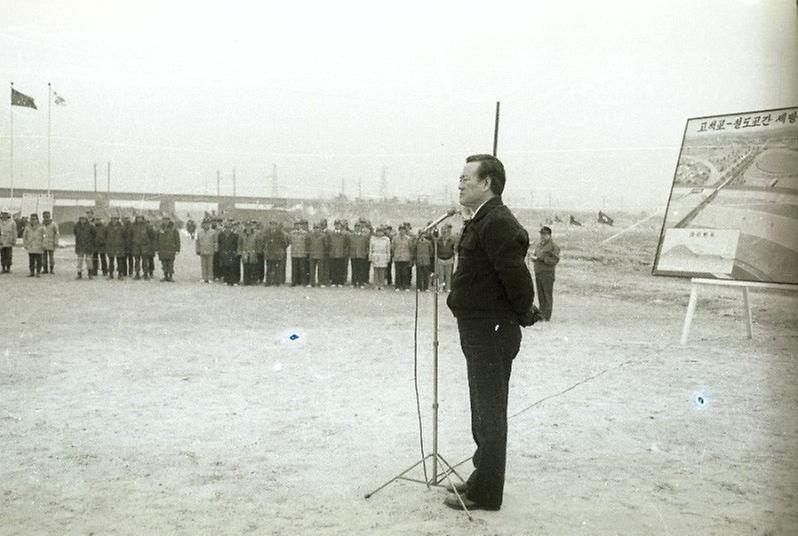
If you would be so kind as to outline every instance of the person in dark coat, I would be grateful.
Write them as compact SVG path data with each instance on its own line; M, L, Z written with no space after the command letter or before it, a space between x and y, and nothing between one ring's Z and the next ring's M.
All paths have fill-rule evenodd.
M218 247L219 269L223 279L226 284L232 286L238 282L236 271L236 266L238 263L239 236L233 231L232 225L232 221L228 220L223 224L222 229L218 236Z
M134 262L135 280L141 279L142 259L146 259L148 251L153 249L151 243L152 238L149 224L141 214L135 216L135 220L128 230L129 235L130 249ZM146 280L148 277L148 268L145 263L144 270L144 275Z
M346 284L348 259L350 252L350 233L344 229L342 221L336 220L334 223L334 229L329 235L329 260L331 284L336 287L340 287Z
M552 241L552 229L544 225L540 230L540 241L536 244L530 257L533 262L537 290L538 304L543 320L550 321L553 309L553 290L555 279L555 267L558 263L560 258L560 248Z
M289 238L292 252L291 254L292 278L291 286L303 285L310 286L309 275L309 234L306 228L307 220L300 220L296 224Z
M158 233L153 222L147 221L145 218L145 222L147 225L147 232L148 240L143 243L142 248L142 269L144 273L143 278L146 280L150 280L154 278L154 271L155 267L154 260L158 239Z
M276 221L270 221L264 240L264 254L266 261L266 271L265 286L279 286L284 283L286 271L285 261L288 244L288 238L282 229Z
M93 272L92 257L94 250L95 227L89 223L88 219L85 215L81 215L78 222L73 229L75 240L75 251L77 258L77 274L76 279L82 279L84 261L85 262L87 271L88 279L93 279Z
M419 233L415 246L416 285L418 290L425 291L429 290L430 277L433 263L433 242L428 234Z
M257 270L256 268L257 276L257 280L258 284L263 284L265 279L265 256L264 252L265 246L265 235L266 233L262 221L256 221L255 225L256 233L256 244Z
M128 215L122 217L122 222L124 241L124 250L125 260L124 267L126 276L132 276L135 267L134 264L133 248L132 243L132 223Z
M158 243L158 256L161 263L164 276L160 281L173 282L174 270L174 261L177 253L179 253L181 248L179 233L173 221L168 217L164 215L158 234L157 245Z
M366 223L362 221L358 221L354 227L354 232L350 237L350 254L352 278L351 281L352 287L359 288L363 287L369 282L369 262L368 257L371 234L370 230Z
M457 320L461 345L466 361L470 398L472 435L477 447L473 458L474 470L465 482L450 489L459 493L467 509L499 510L502 504L506 462L507 420L507 403L512 362L519 350L521 341L521 325L530 325L534 291L531 278L525 259L529 244L528 234L501 200L506 178L502 163L491 155L475 155L468 157L459 181L459 202L474 215L464 225L458 248L459 262L453 277L451 293L447 296L447 304ZM443 502L450 507L462 510L460 498L452 494Z
M119 280L124 279L126 272L126 262L124 229L121 224L118 216L112 216L110 222L105 230L105 250L108 256L108 278L113 279L114 266L116 265Z
M324 287L325 285L323 268L323 264L328 257L329 249L329 235L321 229L321 224L315 223L312 230L308 235L308 249L310 284L313 287L319 286Z
M105 244L106 243L107 225L98 217L89 217L90 223L95 227L94 251L92 257L92 271L94 276L97 276L100 270L103 276L108 276L108 262Z

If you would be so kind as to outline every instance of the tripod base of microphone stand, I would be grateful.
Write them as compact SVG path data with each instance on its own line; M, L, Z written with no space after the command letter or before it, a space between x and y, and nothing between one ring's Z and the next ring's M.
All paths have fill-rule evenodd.
M453 492L458 498L469 520L474 520L464 503L460 494L456 491L451 475L455 475L458 480L463 484L465 481L452 465L447 462L440 454L429 454L408 468L404 471L393 477L374 490L364 495L365 500L369 498L392 483L399 480L403 480L426 485L428 489L432 486L439 487L445 487L450 486ZM424 464L428 460L435 460L440 463L441 471L433 475L427 480L405 476L420 465ZM426 479L426 465L424 465L424 475ZM446 484L442 483L445 478Z

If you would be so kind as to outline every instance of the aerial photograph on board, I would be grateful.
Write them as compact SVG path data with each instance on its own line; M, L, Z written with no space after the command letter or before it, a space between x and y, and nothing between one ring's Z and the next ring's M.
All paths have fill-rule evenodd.
M655 262L654 274L796 284L798 280L798 114L798 107L739 114L694 118L688 120Z

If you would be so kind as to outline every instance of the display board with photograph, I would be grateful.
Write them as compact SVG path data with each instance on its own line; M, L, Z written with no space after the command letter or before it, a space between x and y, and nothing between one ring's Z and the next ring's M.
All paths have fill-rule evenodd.
M714 278L777 283L798 284L798 107L688 119L661 233L653 270L654 275Z

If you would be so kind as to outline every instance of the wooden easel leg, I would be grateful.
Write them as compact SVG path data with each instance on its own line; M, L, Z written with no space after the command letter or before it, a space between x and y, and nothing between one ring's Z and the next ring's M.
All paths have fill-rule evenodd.
M698 287L694 282L691 286L691 292L684 322L680 344L685 345L687 341L697 303L697 293Z
M749 291L748 287L743 287L744 313L746 325L747 333L747 339L753 339L752 322L752 314L749 296Z

